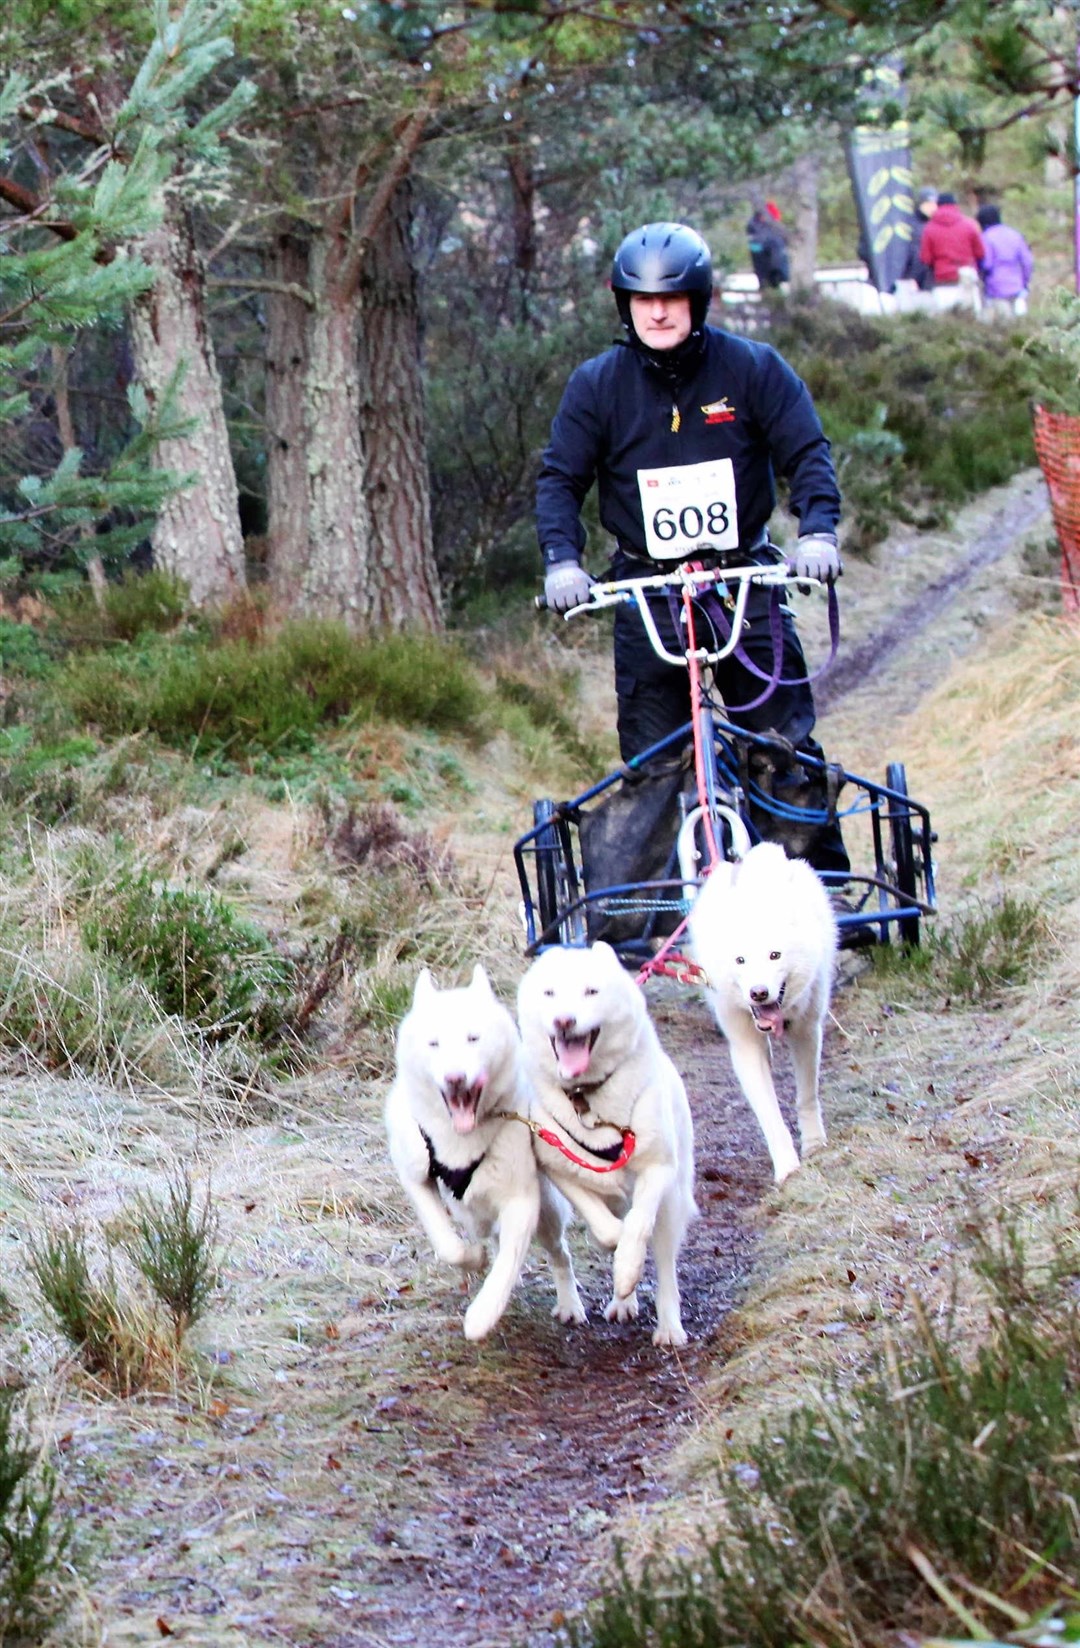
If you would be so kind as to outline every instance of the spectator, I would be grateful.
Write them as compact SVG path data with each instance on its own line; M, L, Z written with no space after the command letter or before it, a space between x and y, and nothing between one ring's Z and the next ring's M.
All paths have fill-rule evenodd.
M916 213L912 221L912 237L903 277L914 281L920 291L930 291L933 286L933 271L920 257L920 245L922 232L935 211L938 203L937 191L927 186L918 191Z
M746 232L754 271L762 290L778 288L790 279L790 267L785 233L781 225L781 213L774 202L768 201L765 206L756 208L746 226Z
M961 211L953 194L945 192L938 194L937 207L923 231L919 248L919 259L932 270L935 308L942 310L953 307L969 307L977 312L980 306L980 294L978 272L985 250L979 224Z
M980 265L988 316L1013 316L1026 314L1029 288L1033 269L1033 254L1024 236L1017 230L1002 223L999 207L987 204L978 208L977 217L983 236L985 251Z
M916 212L909 217L910 234L905 262L897 279L913 281L920 291L929 291L933 285L932 271L919 259L919 248L922 231L928 218L933 214L937 203L936 190L925 188L919 192ZM861 228L857 248L857 257L866 265L869 275L872 267L870 247L865 232ZM895 280L887 290L894 294L897 288Z

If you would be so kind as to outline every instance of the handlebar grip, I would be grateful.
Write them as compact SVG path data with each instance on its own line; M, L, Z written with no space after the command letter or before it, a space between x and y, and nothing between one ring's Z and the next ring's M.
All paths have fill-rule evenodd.
M534 606L537 611L545 611L549 610L547 600L544 594L540 593L534 597Z

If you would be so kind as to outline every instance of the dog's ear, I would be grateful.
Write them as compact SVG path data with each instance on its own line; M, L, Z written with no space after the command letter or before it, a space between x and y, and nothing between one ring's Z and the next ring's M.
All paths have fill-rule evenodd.
M489 996L494 994L490 980L483 966L477 962L474 967L469 986L470 990L477 991Z
M616 953L611 945L605 941L599 939L591 947L594 955L599 956L606 965L613 965L621 969Z
M432 974L429 969L425 968L419 973L414 987L413 1002L414 1006L437 993L437 988Z

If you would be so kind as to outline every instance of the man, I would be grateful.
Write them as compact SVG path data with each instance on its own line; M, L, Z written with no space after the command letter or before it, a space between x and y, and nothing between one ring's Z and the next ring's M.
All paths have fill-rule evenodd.
M918 191L915 215L912 222L912 236L904 277L915 282L920 292L931 291L933 286L933 273L931 268L922 261L919 251L922 234L938 203L937 193L933 188L924 187Z
M781 212L771 199L762 207L756 208L746 226L748 246L754 271L762 291L780 288L790 277L790 267L785 234L781 226Z
M936 308L969 307L977 312L980 306L978 268L986 253L978 223L961 212L953 193L943 192L938 195L938 206L922 233L918 257L932 269Z
M841 572L837 535L840 500L830 449L806 387L774 348L706 325L714 280L709 249L697 231L678 223L650 223L626 236L615 254L611 280L626 339L574 370L556 414L538 482L536 526L546 569L545 594L548 607L561 613L587 599L591 582L580 561L587 537L579 515L586 495L597 482L601 523L616 539L612 577L642 576L673 559L661 557L654 515L642 507L650 470L668 470L673 484L694 489L696 466L721 460L709 483L717 489L696 501L717 521L720 547L741 562L775 563L766 528L776 500L774 470L786 477L801 536L786 557L792 573L832 582ZM636 608L628 602L614 612L614 655L620 749L625 762L690 720L688 672L656 657ZM733 654L716 666L715 679L732 721L752 731L777 733L798 751L822 755L811 735L816 716L803 653L790 612L782 615L784 681L756 708L763 682ZM752 591L741 649L768 678L774 664L768 592ZM849 864L836 821L824 825L805 853L818 868L847 872ZM669 648L682 653L666 602L656 603L655 618ZM690 543L682 559L699 559Z

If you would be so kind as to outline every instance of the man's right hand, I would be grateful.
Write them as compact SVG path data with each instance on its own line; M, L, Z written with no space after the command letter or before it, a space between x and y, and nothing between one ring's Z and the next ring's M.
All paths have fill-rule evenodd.
M593 581L582 567L576 561L562 561L551 566L545 575L544 595L547 608L557 613L563 613L588 601Z

